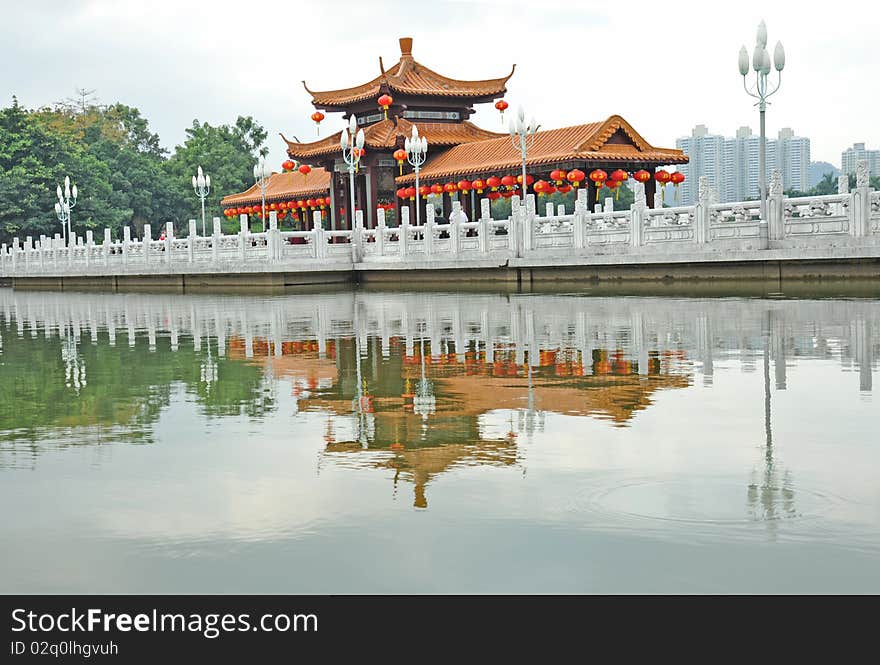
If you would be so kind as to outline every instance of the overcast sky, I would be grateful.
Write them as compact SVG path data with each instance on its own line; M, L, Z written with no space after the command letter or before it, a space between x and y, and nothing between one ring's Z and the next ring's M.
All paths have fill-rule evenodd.
M786 125L812 140L812 159L840 164L840 151L858 140L880 148L880 49L880 11L872 1L771 3L746 0L714 6L705 2L523 2L516 0L405 2L236 1L96 0L0 0L0 88L8 105L13 93L28 107L45 105L73 95L76 88L95 89L100 102L120 101L139 108L169 149L184 139L184 130L194 118L216 124L233 122L237 115L253 115L268 131L273 166L284 158L279 132L311 141L316 135L303 78L317 91L359 84L377 75L379 54L388 67L399 59L398 36L413 36L415 59L445 75L468 80L504 76L514 62L518 65L505 96L513 108L521 104L547 128L600 120L615 112L629 120L650 143L670 148L697 123L707 124L711 132L732 135L739 126L749 124L757 131L757 110L743 91L736 58L741 44L752 50L757 23L764 17L768 26L770 52L781 39L788 55L781 88L767 111L769 137ZM483 104L473 120L490 130L502 130L496 109ZM322 136L343 126L340 116L333 113L322 124Z

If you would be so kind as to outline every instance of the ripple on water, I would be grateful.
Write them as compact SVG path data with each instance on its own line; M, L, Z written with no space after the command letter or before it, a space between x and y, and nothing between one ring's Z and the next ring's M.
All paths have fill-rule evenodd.
M642 527L656 529L677 524L696 535L711 531L716 533L727 528L745 527L759 523L775 524L794 523L825 531L821 524L833 509L845 500L832 494L789 483L757 483L727 478L628 478L609 486L594 486L584 491L571 508L576 511L589 513L608 527L631 530Z

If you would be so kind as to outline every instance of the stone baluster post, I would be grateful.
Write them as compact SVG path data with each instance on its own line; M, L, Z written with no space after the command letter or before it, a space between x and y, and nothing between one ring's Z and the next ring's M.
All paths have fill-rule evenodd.
M38 252L38 260L40 272L45 272L45 251L47 244L47 239L45 235L41 234L39 239ZM0 255L0 261L2 261L2 255Z
M849 179L847 174L842 174L838 176L837 187L837 193L841 195L849 194ZM834 206L834 214L841 215L846 214L849 220L849 228L851 234L852 232L852 220L850 214L852 206L845 206L841 203Z
M188 253L188 259L189 263L195 263L195 244L197 235L196 224L196 220L191 218L188 222L188 241L187 245Z
M278 229L277 211L269 211L269 222L267 236L267 261L272 264L277 260L280 253L279 247L280 243L280 233Z
M105 227L104 232L102 247L103 262L105 266L109 265L110 259L110 253L112 241L111 230Z
M148 265L151 259L152 239L152 232L150 224L144 224L143 231L143 237L141 241L142 249L142 262L144 265Z
M550 217L554 216L554 204L551 202L549 202L545 204L545 215L546 217Z
M521 256L523 252L522 218L524 212L522 202L519 195L514 195L509 199L511 203L511 213L509 218L507 227L508 239L508 248L512 256Z
M166 264L170 265L172 261L172 245L174 238L174 230L173 223L170 222L166 223L165 240L165 260Z
M489 235L489 223L491 220L491 203L488 198L481 199L481 213L479 221L479 247L481 253L488 253L490 248Z
M521 238L520 244L521 250L520 256L524 256L525 253L534 249L536 245L535 238L537 223L536 198L534 194L528 194L525 198L525 206L521 208L519 223Z
M460 248L461 227L460 226L461 202L457 200L452 202L452 211L449 222L450 250L453 259L457 259L459 254Z
M426 219L424 227L423 240L423 245L425 257L430 258L433 254L433 245L435 225L435 217L436 213L434 205L428 205L426 208Z
M57 273L59 258L59 251L63 245L63 241L60 234L56 233L54 236L52 245L53 249L52 256L53 254L53 267Z
M219 217L213 217L213 230L211 246L212 252L212 262L216 265L219 261L220 239L222 230L221 225L221 221Z
M585 239L587 207L586 196L581 196L587 194L586 190L578 190L575 202L574 212L572 224L573 241L573 249L580 250L584 248L586 244Z
M401 220L398 237L399 241L399 256L404 260L408 253L408 246L410 231L410 217L409 206L401 208Z
M320 211L315 211L313 218L313 229L314 257L320 259L326 256L327 243L322 224L322 220Z
M384 251L386 231L386 212L384 208L377 208L377 225L375 232L376 253L380 256L384 256Z
M767 209L768 213L767 225L768 233L768 239L777 241L782 240L785 236L785 218L783 186L781 172L779 169L774 169L771 174Z
M12 242L12 256L11 260L12 266L12 272L15 273L17 268L18 261L19 245L19 240L17 237L13 237Z
M852 211L850 230L851 235L858 237L870 236L871 230L870 214L871 216L870 199L869 173L867 160L858 160L856 167L856 189L851 195L851 203L849 207Z
M86 230L85 266L88 267L91 265L91 258L94 245L94 239L92 230Z
M699 181L699 187L698 202L695 207L695 212L693 234L693 239L695 243L704 244L708 242L710 237L709 222L709 208L711 195L708 177L704 176L700 176Z
M247 214L242 214L240 217L239 246L239 255L242 262L246 260L247 245L249 241L249 219Z
M646 213L646 196L644 183L636 181L633 183L634 201L630 213L630 244L634 247L639 247L645 244L644 232Z
M9 262L8 252L8 248L6 243L2 243L0 246L0 266L3 272L8 272Z
M351 247L352 261L358 264L362 259L363 255L364 225L364 210L356 210L351 238Z

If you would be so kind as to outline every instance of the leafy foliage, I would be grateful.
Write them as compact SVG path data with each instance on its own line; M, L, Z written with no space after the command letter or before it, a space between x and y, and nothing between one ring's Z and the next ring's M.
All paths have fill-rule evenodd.
M32 111L22 108L14 97L11 106L0 109L0 241L9 242L14 237L53 235L62 231L54 211L55 189L68 174L80 192L72 217L73 231L81 236L89 229L99 231L106 227L118 238L124 225L132 225L137 236L147 221L155 228L171 221L180 232L185 228L187 219L200 217L200 204L191 187L191 178L200 164L212 177L212 188L206 211L208 216L220 215L219 200L225 195L248 188L254 160L268 134L252 117L239 117L234 124L216 127L195 121L187 133L187 139L170 157L138 109L119 103L103 106L84 99L81 104L61 103Z

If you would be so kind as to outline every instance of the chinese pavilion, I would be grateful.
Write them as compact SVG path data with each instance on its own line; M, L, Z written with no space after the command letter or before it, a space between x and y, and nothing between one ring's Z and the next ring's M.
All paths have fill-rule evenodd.
M415 219L414 205L425 206L432 195L436 205L441 202L447 219L452 197L460 195L464 210L472 220L483 196L493 199L522 192L516 180L522 169L520 150L512 144L509 134L487 131L470 122L475 105L494 102L501 113L508 105L502 98L516 65L504 77L475 81L453 79L440 74L419 63L412 55L412 38L400 38L400 60L387 70L379 57L379 74L368 82L341 90L313 91L303 82L316 110L312 117L319 124L326 113L340 113L347 123L353 115L365 135L365 151L360 160L355 178L356 208L364 211L365 226L374 227L376 208L394 209L397 221L401 205L411 207L411 220ZM604 121L537 132L527 153L528 186L538 193L566 192L582 184L589 188L593 202L603 180L593 180L585 175L600 170L606 174L638 174L645 183L648 200L652 200L656 181L651 177L657 167L688 162L682 151L651 146L622 116L612 116ZM299 211L329 207L330 228L339 229L352 227L348 168L341 156L341 131L311 143L285 140L289 159L314 166L307 177L292 173L273 174L266 200L288 203L280 209L295 207ZM400 159L405 139L411 135L413 124L428 141L428 157L420 172L420 192L414 191L414 175L405 160ZM223 199L223 206L260 205L260 189L255 188Z

